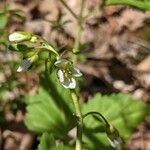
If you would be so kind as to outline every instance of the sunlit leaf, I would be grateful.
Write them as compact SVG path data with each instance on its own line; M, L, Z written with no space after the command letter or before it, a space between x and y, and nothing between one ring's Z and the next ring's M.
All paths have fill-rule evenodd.
M64 146L61 142L61 144L57 144L57 146L53 135L48 133L43 133L40 139L40 143L38 147L38 150L74 150L68 146Z
M60 85L59 86L59 81L55 80L56 79L52 74L51 79L47 80L42 79L42 83L45 85L42 87L40 87L38 92L35 96L31 96L27 97L28 104L27 109L26 120L25 122L28 128L33 131L39 133L48 132L52 133L57 136L62 137L66 136L68 131L72 126L73 125L75 120L72 114L71 108L70 105L71 101L70 92L66 90Z
M40 143L38 147L38 150L51 150L56 147L56 145L55 140L53 135L48 133L43 133L40 139Z
M88 103L83 106L83 113L86 113L90 111L97 111L104 115L108 121L118 129L121 136L124 140L128 139L133 131L139 124L148 114L149 107L141 101L135 100L126 94L113 94L109 96L103 96L99 94L96 94L94 98L90 99ZM101 133L99 132L104 132L104 129L101 123L92 117L88 117L84 120L85 126L84 140L86 147L90 142L89 146L91 149L105 146L109 145L107 138L105 133Z
M148 0L105 0L105 4L108 5L127 5L132 6L139 9L144 10L150 10L150 1Z

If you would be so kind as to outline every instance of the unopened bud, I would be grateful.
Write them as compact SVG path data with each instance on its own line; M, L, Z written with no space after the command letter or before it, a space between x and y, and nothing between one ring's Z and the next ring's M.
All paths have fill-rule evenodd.
M31 57L24 59L21 64L17 70L17 72L24 72L28 70L32 64L34 62L38 59L38 55L36 54Z
M9 35L9 41L12 42L20 42L30 40L32 38L32 34L28 32L18 31L15 32Z
M36 36L32 36L32 39L31 37L30 42L34 43L37 42L38 38Z
M109 141L112 147L114 147L114 148L118 145L122 143L122 141L119 135L119 133L117 129L111 125L107 128L106 129L106 133Z

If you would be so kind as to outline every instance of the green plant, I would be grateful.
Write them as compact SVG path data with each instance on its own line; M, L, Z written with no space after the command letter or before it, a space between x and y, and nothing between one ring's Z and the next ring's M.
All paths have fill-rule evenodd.
M148 0L105 0L105 5L120 5L118 4L122 5L126 5L134 7L139 9L143 10L147 11L145 10L150 10L150 1Z
M111 149L107 141L109 141L112 147L119 147L121 143L128 138L133 130L143 119L148 113L148 108L144 103L132 100L132 98L125 94L117 94L108 96L104 96L97 94L89 103L85 104L81 107L79 101L78 82L77 78L82 76L82 74L78 68L74 67L75 63L77 60L77 55L80 51L80 38L85 17L83 15L85 0L81 0L81 6L79 14L74 13L64 0L59 0L77 21L77 33L74 46L72 49L72 55L73 61L58 52L56 48L53 47L41 37L28 32L21 31L17 31L9 35L9 41L11 42L8 49L22 54L23 59L20 66L18 67L17 72L25 72L33 66L40 60L45 66L45 73L42 69L41 78L41 86L37 94L38 95L26 97L27 107L27 111L25 123L28 128L40 136L40 143L38 147L39 150L45 150L52 149L56 150L65 149L72 149L75 144L75 150L88 149L98 149L99 147ZM147 9L147 7L143 7L144 3L148 3L148 1L143 1L142 7L140 7L141 0L138 5L129 0L127 4L122 0L121 2L108 0L103 4L125 4ZM76 128L76 137L70 137L68 133L70 130ZM57 23L54 27L57 27Z

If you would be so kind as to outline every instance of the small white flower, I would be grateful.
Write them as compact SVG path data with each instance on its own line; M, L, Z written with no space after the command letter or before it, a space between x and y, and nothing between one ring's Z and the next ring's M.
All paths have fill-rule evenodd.
M17 72L23 72L27 71L32 64L34 62L38 59L38 55L37 54L33 55L33 56L22 60L21 65L18 67Z
M67 88L74 89L76 86L76 82L74 78L72 77L65 77L65 76L62 70L58 70L58 76L59 80L64 87Z
M83 75L82 74L78 68L74 68L71 62L65 59L62 59L57 61L56 60L55 65L59 68L58 73L58 77L60 82L65 88L74 89L76 86L76 82L75 77L79 77Z
M119 137L115 139L111 140L108 136L108 142L109 140L110 144L113 148L118 147L116 146L122 143L122 141L120 137Z
M107 126L106 131L107 136L108 140L113 148L118 147L116 146L122 143L122 142L121 138L117 129L113 126L109 124L109 126Z
M25 59L20 63L22 64L18 67L17 72L24 72L28 70L28 68L32 65L32 61L31 63L30 59Z
M31 33L21 31L17 31L9 35L9 41L12 42L20 42L26 40L30 40L32 37Z

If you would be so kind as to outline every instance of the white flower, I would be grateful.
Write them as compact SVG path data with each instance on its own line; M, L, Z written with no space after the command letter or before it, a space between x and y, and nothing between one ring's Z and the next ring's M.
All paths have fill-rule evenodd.
M72 77L65 77L65 76L62 70L58 70L58 74L59 80L64 87L67 88L74 89L76 86L76 82L74 78Z
M12 42L20 42L26 40L30 40L32 38L32 34L28 32L18 31L15 32L9 35L9 41Z
M116 146L122 143L122 142L121 138L120 138L118 130L114 127L114 126L111 125L107 126L106 131L106 132L108 140L113 148L118 147Z
M120 137L119 137L115 139L113 139L113 140L108 137L108 140L113 148L118 147L116 146L122 143L122 141Z
M58 77L60 82L65 88L74 89L76 86L76 82L75 77L79 77L83 75L82 74L78 68L74 68L72 63L69 61L65 59L63 59L56 61L55 64L59 69L58 72Z
M37 54L33 55L33 56L22 60L21 65L18 67L17 72L24 72L28 70L32 64L34 62L38 59L38 55Z
M22 61L20 66L18 67L17 72L24 72L28 70L28 68L32 65L32 61L31 63L30 59L26 58L28 59L25 59Z

